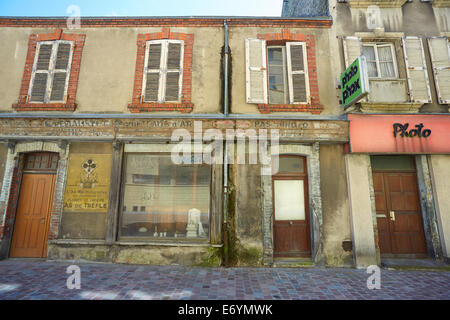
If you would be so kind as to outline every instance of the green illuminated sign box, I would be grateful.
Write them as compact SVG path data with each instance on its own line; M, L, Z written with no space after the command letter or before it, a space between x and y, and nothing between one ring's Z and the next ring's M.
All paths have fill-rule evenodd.
M369 88L368 73L367 68L366 57L360 56L340 75L341 93L342 102L344 109L356 103L364 97L369 93Z

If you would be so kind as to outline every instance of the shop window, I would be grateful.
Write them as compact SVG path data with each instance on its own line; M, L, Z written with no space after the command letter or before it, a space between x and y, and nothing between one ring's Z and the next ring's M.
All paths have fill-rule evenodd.
M127 153L125 159L123 178L123 186L122 207L120 227L120 239L132 238L139 240L154 239L162 240L167 239L188 241L198 239L209 240L210 218L210 201L211 167L207 165L177 165L172 162L169 154Z
M368 73L369 77L374 78L398 78L398 73L395 56L394 45L389 43L364 43L362 47L362 54L366 57L368 69Z

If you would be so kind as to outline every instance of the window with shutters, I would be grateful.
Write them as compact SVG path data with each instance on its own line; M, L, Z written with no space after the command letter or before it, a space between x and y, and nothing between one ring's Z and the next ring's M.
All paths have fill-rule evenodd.
M368 69L369 78L398 78L398 72L395 53L394 46L392 43L363 43L362 48L362 54L366 57Z
M157 102L161 103L168 102L179 102L181 94L183 67L183 55L184 43L180 40L158 40L147 42L145 65L144 69L143 94L143 102Z
M18 111L74 111L76 107L75 101L81 62L81 58L86 36L83 34L71 34L63 33L61 29L55 29L53 33L35 34L31 34L29 38L27 54L22 82L17 103L13 104L13 108Z
M193 106L191 101L192 61L194 35L190 34L171 32L169 28L162 28L162 32L143 34L139 34L137 44L138 47L132 103L128 105L128 109L134 113L160 111L177 111L185 113L192 112Z
M257 104L260 113L279 112L310 112L316 114L320 113L323 107L319 102L315 57L315 45L313 36L291 33L289 29L283 29L281 33L269 34L259 34L257 39L246 39L245 43L246 53L246 81L247 103Z
M64 41L52 41L50 42L39 42L37 46L31 81L29 89L29 102L34 103L63 102L65 101L68 80L70 72L70 67L72 55L72 42Z
M368 96L361 101L361 111L366 111L370 112L378 110L378 106L385 111L384 107L389 104L389 110L393 111L404 111L406 108L410 113L413 107L418 110L422 104L432 102L431 93L425 56L422 38L414 36L408 36L400 38L391 36L383 39L372 37L363 39L357 36L348 36L342 38L344 51L345 69L361 55L365 56L367 64L370 91Z

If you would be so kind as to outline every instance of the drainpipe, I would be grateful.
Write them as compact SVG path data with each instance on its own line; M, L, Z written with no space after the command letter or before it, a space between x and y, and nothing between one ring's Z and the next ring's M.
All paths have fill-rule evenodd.
M225 266L229 266L228 256L228 225L227 221L228 195L228 161L227 157L228 151L228 146L225 138L223 142L224 143L223 164L223 228L224 262ZM228 25L226 20L224 20L224 82L224 103L223 112L225 117L228 117L228 71L229 48L228 37Z

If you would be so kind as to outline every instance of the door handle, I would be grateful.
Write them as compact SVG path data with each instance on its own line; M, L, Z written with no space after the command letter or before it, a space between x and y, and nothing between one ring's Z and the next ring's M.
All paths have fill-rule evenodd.
M291 220L289 223L292 227L293 223Z
M391 221L395 221L395 211L390 211L390 219Z
M41 218L41 224L44 224L45 222L45 218Z

